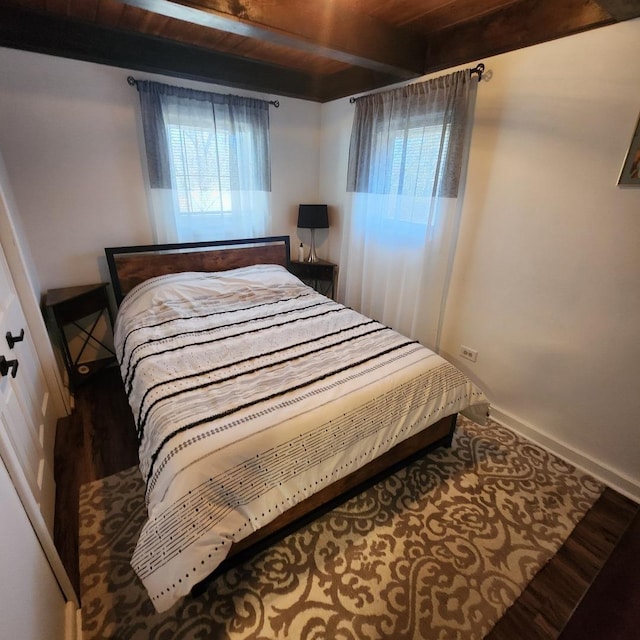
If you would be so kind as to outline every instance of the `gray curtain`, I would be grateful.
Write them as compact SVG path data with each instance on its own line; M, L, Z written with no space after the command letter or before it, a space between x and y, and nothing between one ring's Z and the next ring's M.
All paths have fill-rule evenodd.
M346 205L341 257L340 298L348 305L392 327L437 351L440 343L448 286L451 275L462 208L462 199L477 83L467 70L360 98L356 101L349 156L347 190L351 194Z
M435 195L426 191L430 187L442 195L453 197L457 195L464 158L464 150L470 99L472 95L471 87L477 84L468 71L461 71L424 82L410 84L394 90L365 96L356 101L349 156L347 192L392 193L395 187L399 193L413 192L417 195ZM399 144L405 148L404 167L407 161L406 153L430 154L437 159L433 169L433 179L429 180L416 174L408 178L405 172L399 184L393 180L391 174L394 169L394 158L398 157ZM407 145L411 143L411 134L420 129L419 149L409 149Z
M263 100L194 90L147 81L137 81L148 172L151 221L156 242L166 242L255 237L265 235L269 227L269 193L271 189L269 131L269 103Z
M167 108L171 107L177 113L193 110L210 112L214 126L217 120L223 121L225 126L231 125L235 131L240 131L244 125L249 125L255 133L254 152L256 169L256 187L270 192L269 131L269 102L251 98L200 91L148 81L136 81L139 94L150 184L152 188L171 188L171 180L169 150L167 135ZM237 163L243 156L237 150L233 155ZM236 166L234 173L239 176L241 168Z

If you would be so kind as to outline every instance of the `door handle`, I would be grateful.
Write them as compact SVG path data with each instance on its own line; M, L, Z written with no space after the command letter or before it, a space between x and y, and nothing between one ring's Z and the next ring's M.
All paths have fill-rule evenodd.
M13 349L15 344L24 340L24 327L18 336L13 336L11 332L6 332L6 339L10 349Z
M19 363L17 359L11 360L6 360L5 356L0 356L0 375L4 377L10 372L12 377L15 378L17 373Z

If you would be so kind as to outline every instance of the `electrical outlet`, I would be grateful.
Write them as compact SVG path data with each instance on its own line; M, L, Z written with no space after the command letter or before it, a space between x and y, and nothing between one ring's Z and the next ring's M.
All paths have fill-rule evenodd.
M465 358L473 362L477 362L478 351L464 345L460 345L460 355Z

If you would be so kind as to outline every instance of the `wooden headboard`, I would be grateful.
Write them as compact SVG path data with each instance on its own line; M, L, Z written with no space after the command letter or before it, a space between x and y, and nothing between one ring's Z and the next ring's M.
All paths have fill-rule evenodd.
M137 285L152 277L187 271L198 271L215 272L259 264L278 264L288 268L290 257L290 236L274 236L261 238L218 241L132 246L105 248L106 256L116 302L119 305L126 294Z

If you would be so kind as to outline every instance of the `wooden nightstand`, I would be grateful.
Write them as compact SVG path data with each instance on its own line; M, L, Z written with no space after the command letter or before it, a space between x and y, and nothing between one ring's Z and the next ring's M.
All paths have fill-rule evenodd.
M108 340L112 339L113 320L107 293L108 282L98 284L52 289L48 291L44 303L48 321L57 335L69 378L71 387L75 388L105 366L112 364L116 360L112 343L105 343L104 335L96 336L101 324L107 322ZM93 359L87 359L86 350L89 343L107 356ZM72 354L69 339L72 332L80 336L81 344ZM84 323L79 322L84 319Z
M289 269L291 272L306 284L312 287L320 293L328 297L335 299L336 280L338 268L336 264L327 261L321 260L314 262L300 262L292 259Z

